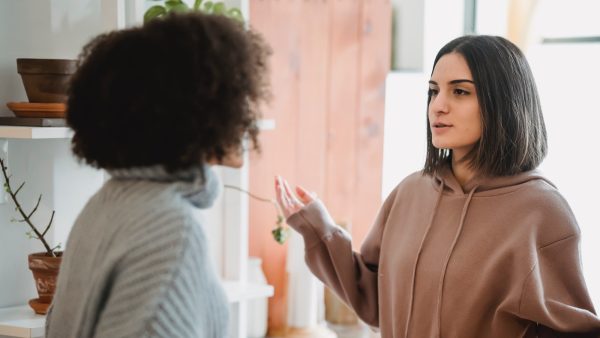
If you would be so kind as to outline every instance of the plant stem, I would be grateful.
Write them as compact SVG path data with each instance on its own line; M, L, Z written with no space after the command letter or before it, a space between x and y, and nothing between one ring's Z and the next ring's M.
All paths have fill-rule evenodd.
M236 186L225 184L224 185L225 188L236 190L242 192L246 194L250 197L257 200L262 202L266 202L270 203L275 207L278 219L276 223L275 231L280 232L285 231L285 229L282 225L285 218L281 209L279 205L275 200L262 197L253 194L248 191ZM281 245L286 239L281 240L275 238Z
M10 179L5 166L4 160L0 158L0 164L2 171L6 184L6 190L11 197L23 219L29 226L36 235L37 237L42 243L45 248L48 255L52 257L56 257L56 256L52 249L48 244L44 238L45 232L44 234L40 233L36 227L31 223L30 217L37 208L41 199L41 194L35 209L28 215L26 214L18 201L16 197L16 193L12 189L10 183ZM52 218L49 224L47 228L51 226ZM23 185L22 184L17 191L18 192Z
M258 196L251 193L250 192L236 186L225 184L224 187L227 188L237 190L245 193L251 197L255 199L260 201L273 203L275 202L274 200L261 197Z
M225 184L224 187L230 189L236 190L245 193L252 198L258 200L258 201L267 202L273 204L276 210L278 216L282 216L282 214L280 208L278 204L275 200L262 197L255 195L252 193L236 186Z

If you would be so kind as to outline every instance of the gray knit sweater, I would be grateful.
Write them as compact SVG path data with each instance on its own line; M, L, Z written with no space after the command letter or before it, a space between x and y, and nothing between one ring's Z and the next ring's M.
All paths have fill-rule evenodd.
M54 302L47 317L46 338L125 337L193 337L222 338L227 336L228 312L227 300L209 256L206 239L201 226L192 215L191 207L205 208L211 206L218 192L219 183L211 169L205 169L206 183L200 184L200 169L169 175L159 167L111 171L112 177L88 202L76 221L69 236L61 267Z

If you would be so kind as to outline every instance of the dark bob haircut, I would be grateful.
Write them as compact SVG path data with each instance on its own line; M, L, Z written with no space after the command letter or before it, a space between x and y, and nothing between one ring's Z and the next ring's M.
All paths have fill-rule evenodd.
M434 67L442 56L451 53L457 53L463 56L472 74L481 112L482 128L482 137L464 159L478 174L486 176L508 176L534 169L542 162L547 152L547 135L535 82L529 66L524 56L517 46L502 37L490 36L463 36L449 42L438 53L434 62ZM433 174L451 162L452 150L435 148L432 143L432 137L428 119L427 124L427 155L424 173ZM428 106L431 100L429 95Z
M244 28L242 24L223 16L191 13L187 14L173 14L152 21L140 27L116 31L98 36L86 45L79 57L79 67L71 82L66 120L74 132L72 148L75 155L92 166L105 169L116 169L160 165L170 172L201 166L210 158L221 160L232 149L240 149L244 138L248 136L252 148L258 149L258 135L259 104L269 98L267 60L270 50L259 35Z

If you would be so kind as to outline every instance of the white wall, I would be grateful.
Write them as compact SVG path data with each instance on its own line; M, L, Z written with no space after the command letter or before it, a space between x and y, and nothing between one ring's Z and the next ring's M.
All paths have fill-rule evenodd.
M531 48L528 57L533 69L539 91L548 133L549 153L540 168L549 179L553 181L569 203L576 217L582 232L582 242L581 249L584 272L589 291L596 307L600 307L600 272L597 261L600 256L600 231L597 211L599 201L600 181L595 178L595 170L600 167L600 159L596 154L598 139L597 127L600 123L600 106L595 103L599 87L596 80L600 78L600 44L549 45L539 45Z
M406 4L405 9L414 12L404 12L402 16L412 16L411 25L415 27L422 27L423 40L416 47L411 43L411 39L401 38L399 48L406 54L413 51L414 56L422 57L421 69L413 72L407 71L391 72L386 80L383 171L382 182L382 198L386 197L393 188L407 175L422 168L424 164L426 151L426 104L428 85L428 81L435 56L440 48L454 38L463 35L464 27L464 0L425 0L419 7L415 4L408 6L413 0L401 1ZM404 60L414 60L408 57ZM413 62L414 66L419 63Z
M382 188L382 200L386 197L400 181L410 174L423 168L426 152L426 113L427 85L428 77L421 72L395 72L388 74L386 80L386 93L384 131L384 146Z
M428 76L431 72L434 59L437 53L441 47L451 40L464 34L464 24L465 0L425 0L424 17L424 39L423 43L424 71Z

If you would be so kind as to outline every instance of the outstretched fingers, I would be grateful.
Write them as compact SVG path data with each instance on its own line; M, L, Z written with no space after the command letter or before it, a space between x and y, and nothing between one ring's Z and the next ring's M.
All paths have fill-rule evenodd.
M291 191L288 184L286 180L285 180L279 176L275 177L275 185L276 195L277 201L283 212L286 218L300 210L303 206L303 202L302 204Z

